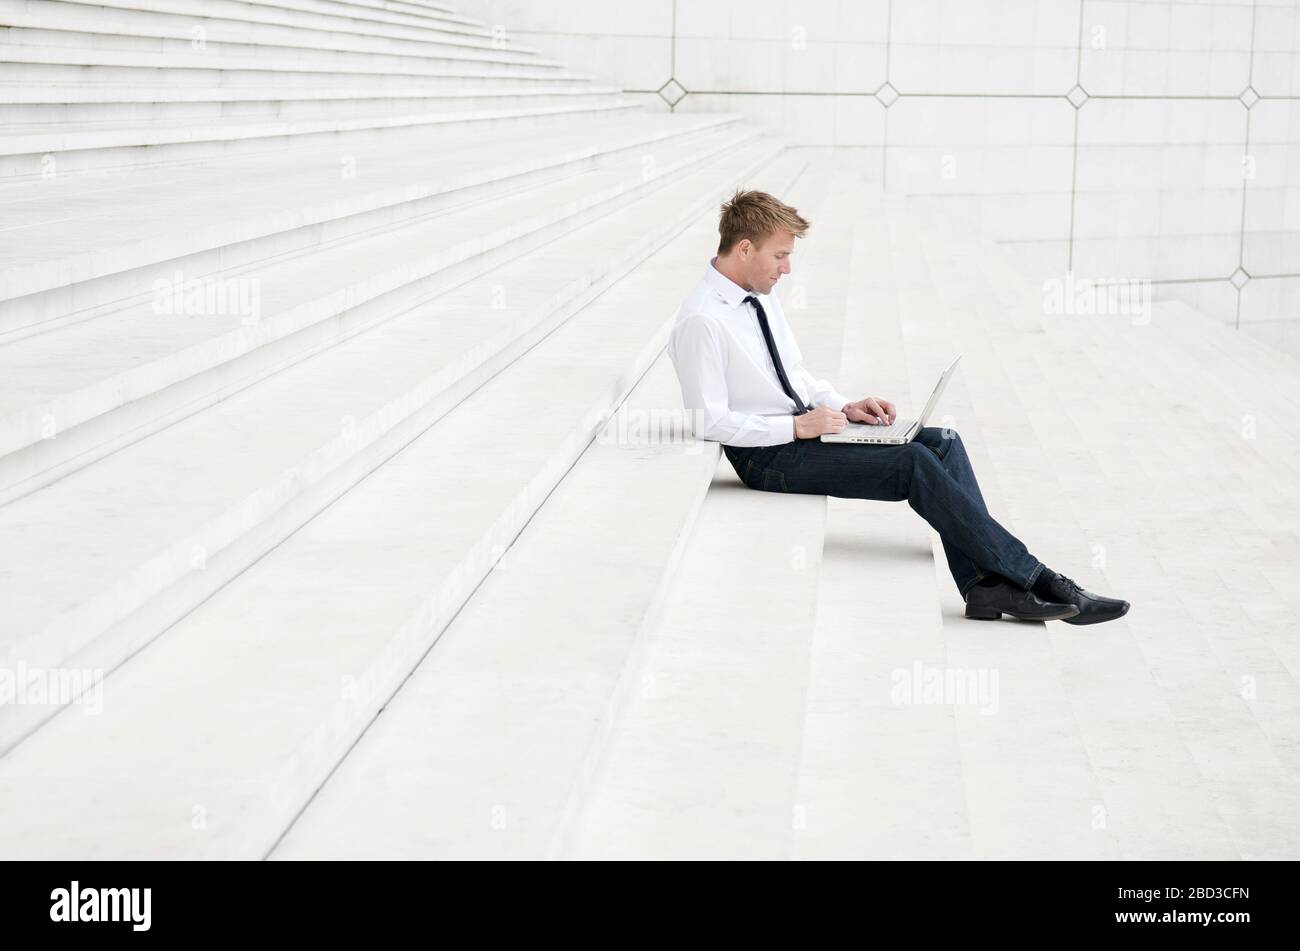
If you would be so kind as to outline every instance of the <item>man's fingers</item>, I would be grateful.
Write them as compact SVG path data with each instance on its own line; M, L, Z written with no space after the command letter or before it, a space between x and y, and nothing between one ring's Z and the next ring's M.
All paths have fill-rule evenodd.
M879 398L867 398L866 402L871 410L875 415L877 421L882 423L891 424L896 420L896 407L889 401Z
M889 418L892 407L884 401L871 398L866 398L856 403L850 405L848 419L873 424L878 424L893 421Z

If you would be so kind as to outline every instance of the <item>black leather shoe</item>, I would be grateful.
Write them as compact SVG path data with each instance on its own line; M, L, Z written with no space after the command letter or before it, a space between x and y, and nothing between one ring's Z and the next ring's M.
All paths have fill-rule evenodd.
M1128 601L1104 597L1083 589L1071 578L1058 574L1047 586L1051 600L1074 605L1078 608L1078 613L1073 617L1065 619L1067 623L1082 625L1105 622L1121 617L1126 614L1130 606Z
M1079 613L1079 608L1073 604L1044 601L1035 594L1003 581L996 586L988 587L977 584L970 588L966 597L965 618L997 621L1004 613L1021 620L1041 621L1070 619Z

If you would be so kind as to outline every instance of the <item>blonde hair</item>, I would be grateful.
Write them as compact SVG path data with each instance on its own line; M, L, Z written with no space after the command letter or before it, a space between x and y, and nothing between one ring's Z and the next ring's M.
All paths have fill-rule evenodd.
M811 224L794 209L765 192L737 190L730 201L722 203L719 225L720 241L717 254L725 256L740 240L748 238L755 246L761 246L766 239L779 231L792 233L796 237L802 237Z

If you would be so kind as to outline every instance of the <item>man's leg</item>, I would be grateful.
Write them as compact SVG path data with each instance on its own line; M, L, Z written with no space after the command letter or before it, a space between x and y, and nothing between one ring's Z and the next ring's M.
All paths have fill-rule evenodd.
M964 488L985 514L989 514L963 442L955 429L935 427L923 427L913 441L927 445L940 460L945 470L958 484ZM987 573L962 551L941 536L944 550L951 574L959 591L964 597L968 589Z
M861 444L829 444L813 438L770 447L742 448L723 446L728 458L746 485L759 490L890 501L904 500L940 534L954 579L962 596L983 573L994 570L1028 589L1044 567L1020 541L989 515L958 434L950 429L951 439L943 437L941 428L925 427L917 440L904 446L876 446Z

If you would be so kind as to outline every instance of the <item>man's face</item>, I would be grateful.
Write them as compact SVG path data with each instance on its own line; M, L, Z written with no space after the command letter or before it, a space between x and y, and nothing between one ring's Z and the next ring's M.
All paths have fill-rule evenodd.
M760 247L750 244L747 250L742 248L742 260L745 264L747 279L756 292L766 295L770 293L781 276L791 272L790 259L794 248L795 236L789 232L778 232L765 239Z

